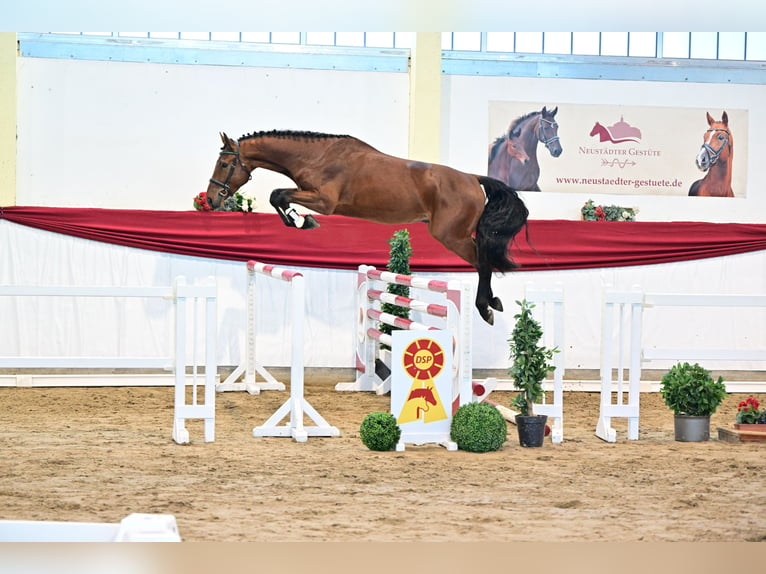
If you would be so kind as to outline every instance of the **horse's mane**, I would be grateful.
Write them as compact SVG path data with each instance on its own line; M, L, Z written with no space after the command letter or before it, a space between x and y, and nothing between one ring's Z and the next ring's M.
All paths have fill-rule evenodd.
M491 146L489 156L490 163L495 157L499 151L502 145L506 138L506 136L504 135L495 139Z
M269 137L287 139L312 140L322 140L340 138L347 138L356 139L349 135L339 135L308 131L282 130L272 130L270 131L262 131L250 133L239 138L239 141L265 137Z
M508 134L513 134L515 130L519 129L521 124L533 116L540 114L540 111L533 111L519 117L512 122L508 130Z

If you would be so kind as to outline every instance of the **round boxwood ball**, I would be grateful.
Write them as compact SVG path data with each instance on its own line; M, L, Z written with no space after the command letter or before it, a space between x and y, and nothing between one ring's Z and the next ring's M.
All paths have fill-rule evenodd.
M400 438L401 434L401 430L398 425L395 418L391 413L383 412L374 412L367 415L360 426L360 437L364 445L371 450L380 451L388 451L393 450Z
M495 406L487 403L472 402L461 406L454 414L451 425L451 439L456 442L459 449L467 451L480 453L499 450L507 439L507 423Z

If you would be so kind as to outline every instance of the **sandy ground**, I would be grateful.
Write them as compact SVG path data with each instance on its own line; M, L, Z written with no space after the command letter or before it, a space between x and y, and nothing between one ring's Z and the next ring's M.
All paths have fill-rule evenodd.
M438 446L410 446L403 452L370 452L359 440L359 426L368 412L388 410L390 398L369 393L338 393L329 381L307 381L306 398L342 435L336 438L310 438L302 445L287 438L253 438L252 427L262 424L285 401L287 393L270 391L254 397L244 393L217 394L216 441L204 443L201 421L189 421L192 444L181 446L171 441L173 388L0 388L0 447L0 519L115 522L134 512L174 514L185 541L459 541L490 542L531 541L766 541L766 443L732 444L717 440L716 426L730 426L742 395L730 395L713 417L710 443L674 442L672 413L664 406L658 393L641 395L640 441L626 441L624 421L617 421L618 443L608 444L594 436L599 395L580 392L565 393L565 442L531 449L519 447L515 426L509 424L509 439L500 451L482 454L449 452ZM494 400L508 405L511 393L493 393Z

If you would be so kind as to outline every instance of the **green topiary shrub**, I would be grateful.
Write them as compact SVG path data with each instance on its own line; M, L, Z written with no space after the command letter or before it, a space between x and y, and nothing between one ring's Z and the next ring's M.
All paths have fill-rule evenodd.
M374 412L367 415L360 426L360 437L364 445L371 450L380 451L389 451L394 449L400 438L401 434L401 430L398 425L395 417L391 413L381 412Z
M665 403L676 415L699 416L709 416L714 413L727 394L723 379L719 376L717 382L709 372L697 363L691 365L685 362L676 364L667 372L663 376L660 383L660 391Z
M507 423L496 407L490 404L474 402L463 405L455 412L452 420L450 434L453 441L457 443L459 449L467 451L480 453L499 450L507 439Z

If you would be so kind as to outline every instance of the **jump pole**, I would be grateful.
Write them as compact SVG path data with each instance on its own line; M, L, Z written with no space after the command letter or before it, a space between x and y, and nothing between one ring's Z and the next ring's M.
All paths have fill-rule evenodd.
M471 309L472 297L472 285L466 281L447 281L381 271L372 266L360 265L357 274L357 342L355 354L356 381L349 383L338 383L334 389L341 391L368 391L383 394L390 392L390 356L386 353L378 353L380 343L391 346L391 337L375 328L380 322L408 330L450 330L453 337L453 409L474 400L472 385L472 360L471 349L472 333L471 314L465 310ZM417 289L443 294L445 298L444 303L433 303L392 294L372 287L375 282L404 285ZM407 308L435 318L443 326L437 327L383 313L379 310L380 303L388 303Z
M290 375L290 397L263 425L253 428L253 437L291 437L297 442L306 442L309 436L321 436L336 437L341 434L336 427L329 425L326 421L310 404L304 397L304 364L303 360L305 297L304 277L300 272L277 267L254 261L247 261L248 270L288 283L290 287L290 318L292 334ZM304 415L313 421L317 426L304 426ZM289 415L289 421L283 425L278 424Z

